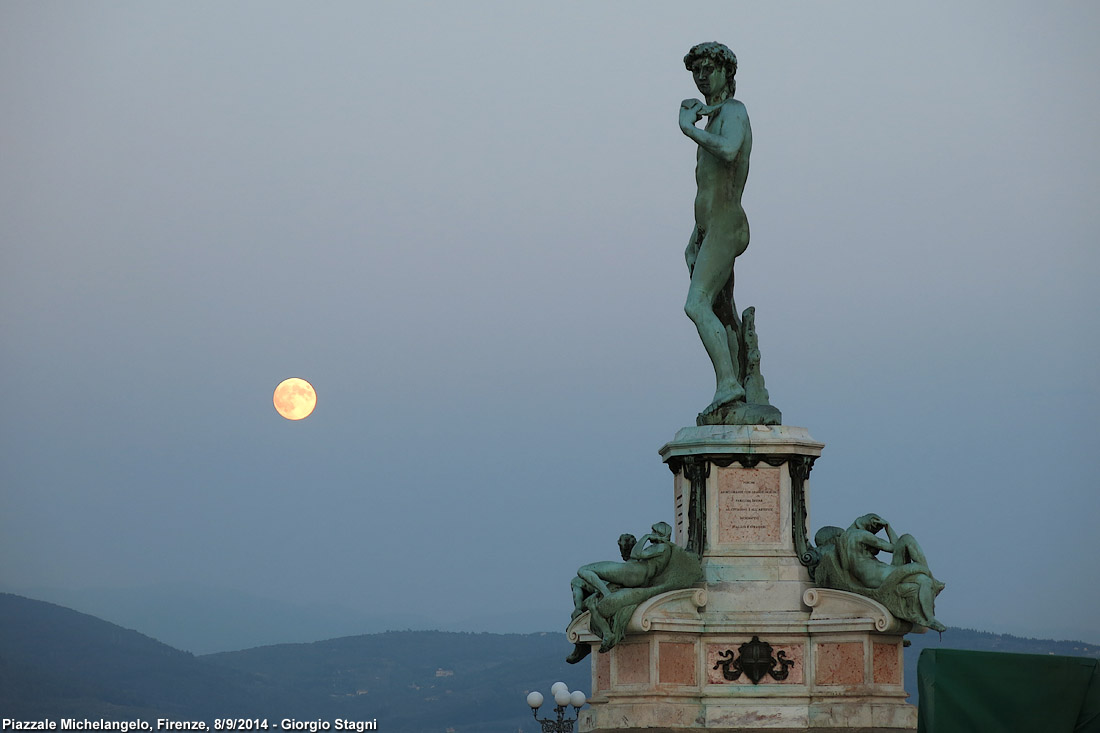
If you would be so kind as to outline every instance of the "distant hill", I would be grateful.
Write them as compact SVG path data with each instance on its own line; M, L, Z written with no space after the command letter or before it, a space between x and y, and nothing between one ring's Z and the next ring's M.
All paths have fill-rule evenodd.
M378 720L380 729L393 732L474 733L537 730L524 699L530 689L548 690L553 681L564 680L574 689L590 689L588 665L570 666L563 661L571 648L561 633L514 635L431 632L390 632L302 644L286 644L197 657L120 626L56 605L9 594L0 594L0 716L21 719L84 717L123 720L169 717L177 720L252 717L267 718L272 724L284 718Z
M275 645L195 657L131 630L56 605L0 593L0 716L24 719L83 717L125 720L170 717L178 720L251 717L267 718L273 724L286 717L302 720L378 720L380 730L401 733L530 733L538 730L523 699L529 690L548 692L551 683L561 678L573 689L590 690L590 665L566 665L564 658L571 648L562 633L504 634L409 631L353 636L309 643ZM915 669L920 650L929 647L1100 657L1100 646L1076 642L1027 639L963 629L950 629L941 637L934 633L908 636L913 645L906 651L906 689L916 697Z
M302 718L378 719L390 731L444 731L451 728L457 733L493 733L537 730L524 699L529 691L538 689L548 696L550 686L559 679L574 689L590 690L590 667L586 664L571 666L563 661L571 648L562 632L523 635L409 631L340 638L308 644L280 645L205 656L200 659L245 673L261 675L287 687L307 693L295 715Z
M242 715L278 700L280 693L263 680L231 669L212 665L136 632L56 605L7 594L0 594L0 709L5 717L27 718L85 716L123 719L161 715L168 717Z

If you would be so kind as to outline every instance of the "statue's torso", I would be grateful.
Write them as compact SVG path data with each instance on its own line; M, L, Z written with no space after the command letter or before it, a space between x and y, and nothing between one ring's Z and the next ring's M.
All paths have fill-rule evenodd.
M723 162L700 145L698 149L696 175L698 189L695 205L696 225L707 233L733 240L737 256L748 246L748 221L741 204L741 199L747 178L752 144L752 137L747 114L742 103L733 99L725 101L716 112L709 116L705 130L715 135L724 135L730 126L743 125L743 139L733 163Z

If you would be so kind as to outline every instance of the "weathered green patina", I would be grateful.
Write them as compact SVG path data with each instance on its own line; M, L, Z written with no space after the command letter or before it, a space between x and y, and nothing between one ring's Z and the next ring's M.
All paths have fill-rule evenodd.
M625 562L607 561L583 565L571 583L575 608L570 619L575 619L586 611L590 612L589 629L602 640L600 651L605 653L623 639L631 616L639 604L662 593L691 587L704 578L699 556L685 550L671 541L671 526L663 521L652 525L652 532L637 540L627 533L619 537L619 548ZM566 661L575 664L590 653L590 645L579 642Z
M752 307L739 320L734 299L734 263L749 245L749 225L741 201L748 173L753 138L745 105L734 98L737 57L723 44L711 42L695 45L683 59L706 103L694 98L682 101L678 119L682 132L698 145L696 176L698 189L695 201L695 223L685 254L691 280L685 310L695 325L715 371L716 389L713 399L697 418L697 424L782 424L781 412L770 405L760 372L760 354L757 344ZM695 126L702 117L709 118L703 130Z
M934 600L946 585L933 577L924 554L916 540L909 533L898 537L890 525L875 513L859 517L847 530L832 526L822 527L814 536L820 558L812 574L818 586L861 594L880 603L898 618L941 631L946 629L934 616ZM892 563L882 562L875 556L881 551L892 553ZM876 534L885 528L888 540L883 539Z

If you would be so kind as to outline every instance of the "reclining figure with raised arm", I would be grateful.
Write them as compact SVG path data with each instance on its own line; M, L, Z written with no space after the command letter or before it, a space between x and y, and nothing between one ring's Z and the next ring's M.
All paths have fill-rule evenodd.
M832 526L822 527L815 535L815 542L822 558L814 571L814 579L818 586L856 593L879 602L898 618L940 631L946 628L934 615L934 599L946 585L933 577L924 554L916 540L909 533L898 537L890 525L875 513L859 516L847 530ZM875 556L881 551L892 553L891 563L884 563ZM876 534L885 528L888 540L883 539Z
M603 640L599 651L606 652L622 639L631 616L639 604L661 593L690 587L703 578L699 557L674 544L671 539L672 527L663 521L652 525L652 532L638 541L630 534L620 536L618 545L625 562L607 561L583 565L571 583L574 605L571 621L586 611L590 612L589 629ZM578 643L566 661L576 663L589 654L590 646L586 643Z

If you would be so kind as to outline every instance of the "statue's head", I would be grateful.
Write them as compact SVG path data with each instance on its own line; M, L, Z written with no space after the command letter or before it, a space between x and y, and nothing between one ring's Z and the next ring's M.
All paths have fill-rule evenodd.
M633 534L625 533L619 536L618 543L620 553L624 561L630 558L632 551L638 542L636 538Z
M873 513L864 515L856 519L852 526L872 533L876 533L885 528L887 523L879 516Z
M667 523L662 521L654 524L651 528L654 534L656 534L667 541L671 538L672 530L671 526Z
M817 531L814 538L815 545L819 547L824 547L834 544L844 531L842 528L834 526L824 526Z
M734 78L737 70L737 57L726 45L715 42L707 42L693 46L684 58L685 68L692 72L696 82L702 92L706 95L712 90L704 88L701 84L701 76L715 67L724 71L730 97L734 95L736 83Z

